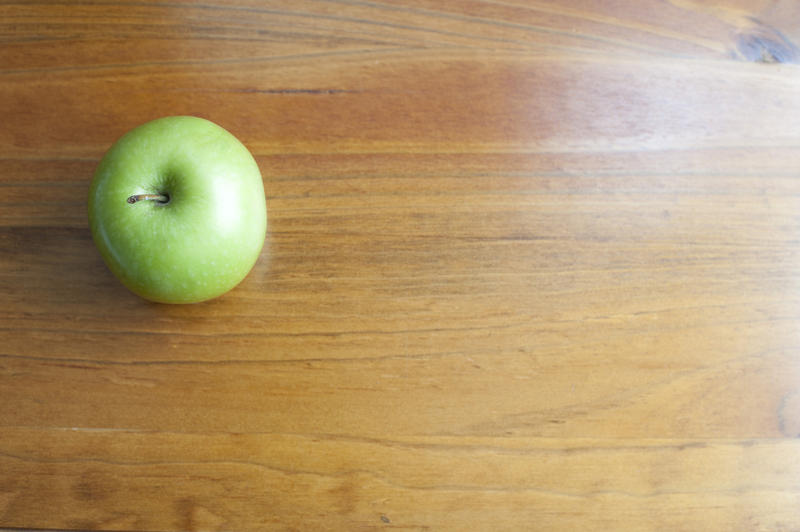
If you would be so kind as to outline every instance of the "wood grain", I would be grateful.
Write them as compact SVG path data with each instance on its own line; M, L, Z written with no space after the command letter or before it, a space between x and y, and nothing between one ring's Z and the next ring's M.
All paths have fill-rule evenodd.
M0 2L0 528L123 530L800 530L800 103L800 7L789 1L389 0L239 1L225 2ZM188 306L152 305L128 293L108 272L91 241L86 219L87 187L100 156L119 135L142 122L171 113L205 116L232 131L253 151L265 177L270 226L261 260L243 284L217 301Z

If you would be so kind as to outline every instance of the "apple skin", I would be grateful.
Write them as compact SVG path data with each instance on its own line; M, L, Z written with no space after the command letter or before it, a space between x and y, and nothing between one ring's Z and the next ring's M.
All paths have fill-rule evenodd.
M266 203L262 178L257 164L247 148L225 129L205 119L188 116L171 116L152 121L133 129L117 141L104 156L96 171L89 191L88 208L89 222L94 241L107 266L129 290L148 300L164 303L194 303L215 298L227 292L243 280L258 260L265 240L267 223ZM141 194L159 194L168 196L168 202L145 200L129 203L130 196Z

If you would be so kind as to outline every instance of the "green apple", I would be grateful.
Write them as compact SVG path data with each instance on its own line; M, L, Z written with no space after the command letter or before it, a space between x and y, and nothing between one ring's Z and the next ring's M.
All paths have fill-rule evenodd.
M165 303L192 303L211 299L226 293L246 277L261 253L266 233L266 204L262 178L257 164L247 148L225 129L205 119L187 116L172 116L151 121L128 132L111 147L99 164L90 188L88 203L89 221L94 241L108 267L131 291L148 300Z

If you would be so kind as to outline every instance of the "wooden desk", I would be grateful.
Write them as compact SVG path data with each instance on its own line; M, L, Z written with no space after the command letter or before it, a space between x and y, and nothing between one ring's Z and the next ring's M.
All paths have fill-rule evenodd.
M800 8L794 0L490 1L245 1L235 2L4 2L0 4L0 521L1 527L124 530L564 530L775 531L800 529L800 67ZM229 129L251 149L262 168L269 210L268 239L259 263L243 284L219 300L191 306L157 306L131 295L109 274L91 240L86 221L87 188L99 158L120 134L152 118L175 114L201 115Z

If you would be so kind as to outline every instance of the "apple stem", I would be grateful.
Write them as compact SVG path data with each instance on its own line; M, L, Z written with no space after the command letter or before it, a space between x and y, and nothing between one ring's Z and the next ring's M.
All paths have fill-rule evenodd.
M129 204L133 204L139 201L146 200L156 201L163 204L169 202L169 196L161 194L138 194L130 196L126 199Z

